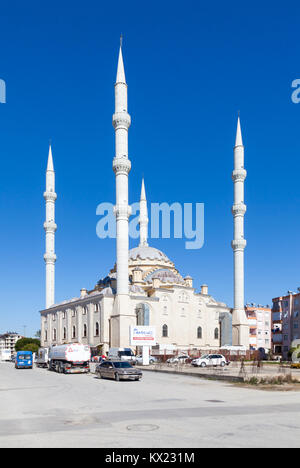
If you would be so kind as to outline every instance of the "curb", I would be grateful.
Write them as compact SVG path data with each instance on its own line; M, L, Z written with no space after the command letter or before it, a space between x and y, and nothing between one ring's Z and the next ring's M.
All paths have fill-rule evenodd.
M207 380L215 380L231 382L245 382L245 381L244 377L232 376L228 375L210 374L211 375L200 373L196 373L180 371L156 369L152 369L144 367L138 367L139 369L144 371L161 373L177 375L181 375L191 377L196 377Z

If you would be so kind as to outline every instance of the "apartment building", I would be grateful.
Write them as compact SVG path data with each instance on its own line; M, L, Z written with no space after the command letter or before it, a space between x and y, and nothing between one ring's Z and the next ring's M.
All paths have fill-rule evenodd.
M0 351L4 349L9 349L13 355L14 352L15 354L15 345L18 340L24 337L15 332L7 332L6 334L0 335Z
M252 304L246 304L245 309L246 315L248 320L249 328L249 339L250 349L257 350L262 347L267 352L271 349L272 345L272 326L271 309L269 305L265 306L258 304L250 303Z
M300 339L300 287L297 292L288 291L287 295L278 297L273 299L272 318L272 350L274 355L281 358L286 359L288 358L288 353L294 340Z

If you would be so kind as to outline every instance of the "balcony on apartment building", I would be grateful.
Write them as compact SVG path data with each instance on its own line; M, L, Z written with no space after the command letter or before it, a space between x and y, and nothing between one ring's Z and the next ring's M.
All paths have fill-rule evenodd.
M283 336L281 331L277 332L273 332L272 338L272 342L275 343L282 343L283 339Z
M278 322L282 322L283 316L282 312L273 312L272 315L272 319L273 323Z

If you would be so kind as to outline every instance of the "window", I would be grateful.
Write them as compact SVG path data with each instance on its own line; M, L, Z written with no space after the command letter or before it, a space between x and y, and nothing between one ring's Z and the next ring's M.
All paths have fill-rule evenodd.
M57 333L55 327L53 330L53 341L56 341L57 337Z
M83 308L83 315L87 315L87 308L85 305Z
M295 311L294 314L294 318L297 318L299 315L299 311Z
M288 335L284 335L284 341L288 341Z
M64 326L63 333L63 339L66 340L67 336L66 326L65 328Z
M198 339L202 339L202 327L199 326L197 330L197 337Z
M168 306L164 306L163 309L163 314L166 315L168 314L167 307Z
M298 329L299 327L298 323L294 323L294 329Z
M53 314L53 321L56 321L56 314Z
M73 326L72 331L72 339L75 339L76 337L76 328L77 327Z
M95 331L95 336L98 337L99 337L99 324L100 323L96 322Z
M84 324L83 329L83 338L86 338L87 336L87 326L88 325Z
M73 309L72 312L72 317L76 317L76 309Z
M63 320L66 319L66 314L65 310L62 314L62 318Z
M94 312L97 313L100 311L100 307L98 303L96 304L94 304Z
M165 323L162 328L162 337L168 337L168 327Z
M45 339L46 342L48 337L47 331L46 329L45 331L45 335L44 333Z
M219 339L219 330L217 327L214 332L214 337L216 340Z

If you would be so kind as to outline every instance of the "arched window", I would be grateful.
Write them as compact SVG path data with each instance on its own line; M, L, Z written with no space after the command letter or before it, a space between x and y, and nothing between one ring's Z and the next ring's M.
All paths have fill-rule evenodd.
M86 338L87 336L87 326L88 325L84 324L83 329L83 338Z
M199 326L197 330L197 337L198 339L202 339L202 327Z
M162 328L162 337L168 337L168 327L165 323Z
M53 341L56 341L57 337L57 333L55 327L53 330Z
M219 339L219 330L220 329L216 328L214 333L214 337L216 340Z
M85 305L83 308L83 315L87 315L87 308Z
M63 333L63 339L66 340L67 336L66 326L65 328L64 326Z
M149 326L150 322L149 323L150 319L149 306L146 304L139 304L136 309L137 325L144 326Z
M94 303L94 312L96 313L100 312L100 306L97 302L95 305Z
M72 338L75 339L76 337L76 326L73 326L72 331Z
M95 331L95 336L98 337L99 337L99 324L100 323L96 322Z

